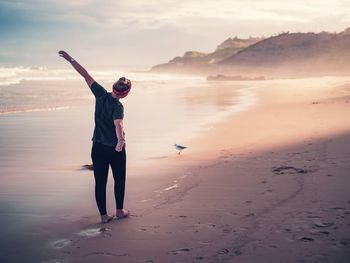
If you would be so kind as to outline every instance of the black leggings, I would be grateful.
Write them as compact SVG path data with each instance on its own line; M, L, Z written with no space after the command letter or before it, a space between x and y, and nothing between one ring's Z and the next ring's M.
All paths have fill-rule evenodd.
M98 208L101 215L105 215L107 213L106 208L106 188L109 168L109 164L112 169L114 180L114 191L117 207L117 209L123 209L124 198L125 190L126 168L126 154L124 146L121 152L117 152L114 147L107 146L99 143L94 142L92 148L91 156L93 163L95 182L95 196Z

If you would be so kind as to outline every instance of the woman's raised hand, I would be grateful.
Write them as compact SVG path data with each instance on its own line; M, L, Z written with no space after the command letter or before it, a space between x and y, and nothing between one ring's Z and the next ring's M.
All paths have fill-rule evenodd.
M64 51L60 51L58 52L60 56L64 58L68 61L71 61L72 57L66 52Z

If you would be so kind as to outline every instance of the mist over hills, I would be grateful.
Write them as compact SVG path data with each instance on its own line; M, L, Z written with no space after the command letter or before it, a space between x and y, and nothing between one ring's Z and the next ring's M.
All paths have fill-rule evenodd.
M187 73L208 74L243 74L250 75L255 74L278 75L297 76L327 74L333 74L337 75L350 73L350 27L339 33L319 32L321 33L291 33L287 32L274 36L266 38L255 38L241 39L237 37L228 39L218 45L215 51L211 53L205 53L193 51L186 52L182 57L178 56L166 63L154 66L151 70L158 72Z

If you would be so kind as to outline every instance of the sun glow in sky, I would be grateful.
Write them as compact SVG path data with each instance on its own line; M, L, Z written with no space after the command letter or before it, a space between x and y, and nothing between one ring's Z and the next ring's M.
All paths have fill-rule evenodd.
M292 1L278 0L160 0L60 0L0 0L0 66L30 65L34 66L61 65L57 54L58 50L64 49L86 64L93 65L151 65L168 61L175 56L181 55L188 50L194 50L211 53L219 43L230 37L268 36L282 32L318 32L322 31L339 32L350 26L350 0L296 0Z

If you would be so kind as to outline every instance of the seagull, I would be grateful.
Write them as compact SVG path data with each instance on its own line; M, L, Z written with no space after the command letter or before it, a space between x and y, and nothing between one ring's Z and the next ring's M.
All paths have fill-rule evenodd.
M178 144L174 144L175 149L179 151L178 154L180 154L182 150L187 149L185 148L189 148L188 147Z

